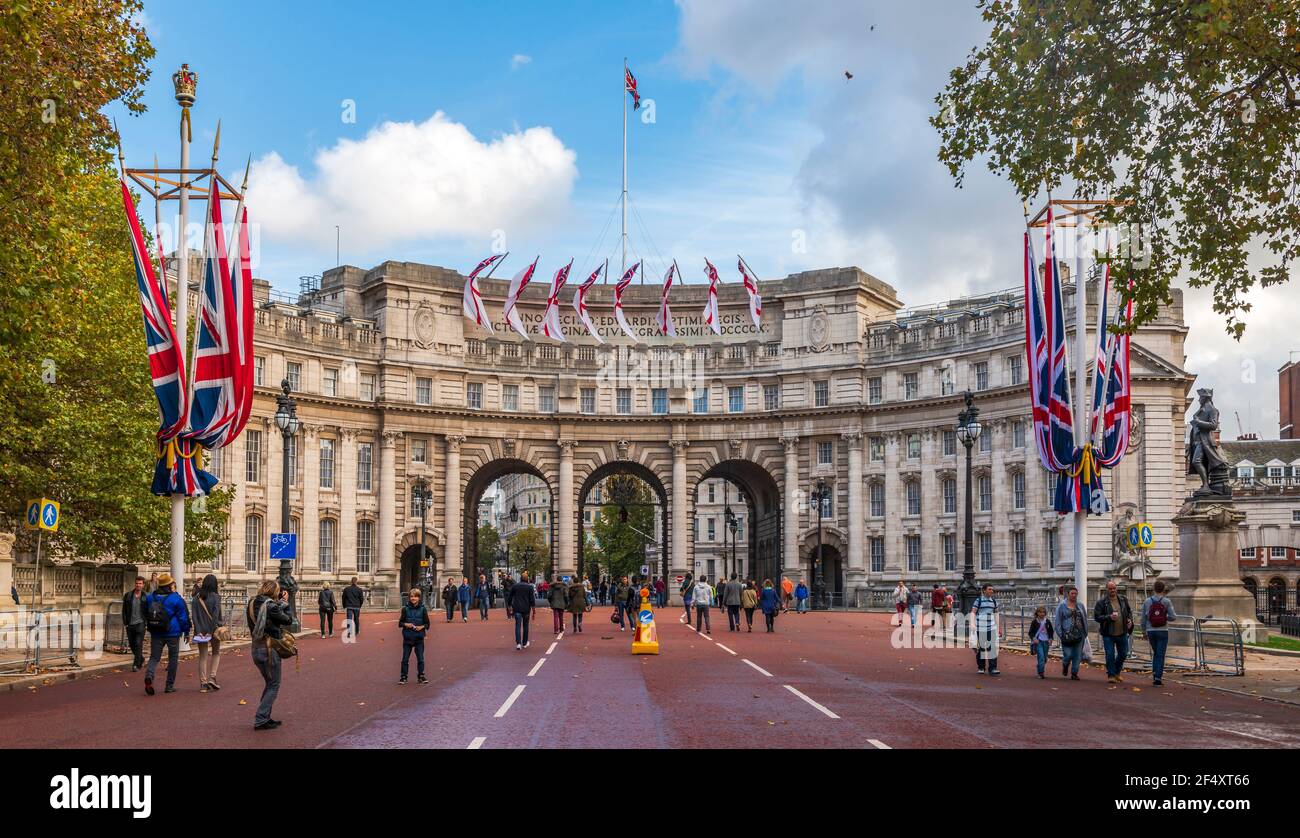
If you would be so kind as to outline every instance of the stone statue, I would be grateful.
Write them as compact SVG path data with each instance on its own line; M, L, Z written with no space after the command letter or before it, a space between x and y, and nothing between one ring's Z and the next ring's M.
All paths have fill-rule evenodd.
M1133 578L1135 569L1141 568L1143 581L1159 576L1160 571L1155 568L1148 555L1146 550L1134 547L1130 542L1128 534L1130 527L1137 525L1141 519L1136 513L1136 506L1131 503L1125 503L1120 505L1124 510L1123 516L1116 519L1112 530L1112 558L1111 577Z
M1210 497L1231 497L1229 482L1230 469L1226 457L1214 437L1219 428L1219 412L1212 402L1213 390L1202 388L1197 391L1200 404L1189 423L1189 430L1186 450L1188 475L1195 474L1201 478L1202 486L1193 492L1193 498Z

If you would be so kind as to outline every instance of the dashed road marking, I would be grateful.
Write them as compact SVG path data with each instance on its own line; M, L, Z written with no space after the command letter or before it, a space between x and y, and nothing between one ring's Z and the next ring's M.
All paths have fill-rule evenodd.
M790 685L787 684L783 687L792 693L830 718L835 719L840 719L839 716L827 708L809 697Z
M869 739L868 742L873 746L878 749L893 749L889 746L877 739Z
M551 644L545 654L550 655L554 650L558 644L558 640Z
M556 640L558 643L558 640L562 639L564 635L564 634L563 630L556 635Z
M540 669L547 659L548 658L542 657L537 662L529 672L528 671L527 677L533 677Z
M771 673L760 667L748 659L742 659L742 661L766 677L773 677Z
M520 684L514 690L493 716L496 718L500 718L504 717L513 704L523 692L526 685Z
M738 654L726 646L720 643L715 641L715 644L725 651L732 655Z
M473 738L466 749L473 750L480 749L486 738L481 736Z

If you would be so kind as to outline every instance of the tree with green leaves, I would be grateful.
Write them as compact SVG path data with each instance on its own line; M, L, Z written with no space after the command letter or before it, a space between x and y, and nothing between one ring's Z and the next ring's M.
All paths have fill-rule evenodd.
M1250 306L1244 295L1252 288L1286 282L1300 247L1300 7L1294 0L978 0L991 34L950 76L931 121L942 137L939 155L960 186L966 165L981 156L993 172L1008 178L1022 200L1067 190L1075 196L1125 202L1098 213L1099 223L1120 225L1140 240L1111 260L1118 280L1132 280L1136 322L1149 322L1169 297L1170 282L1185 270L1191 285L1208 287L1231 335L1241 336Z
M592 531L597 547L604 559L603 566L608 574L614 578L639 574L640 568L644 561L646 544L653 544L655 528L655 508L649 504L652 496L648 486L642 481L634 477L620 475L609 479L605 496L611 501L600 507L592 526Z
M545 533L540 527L526 527L511 535L508 541L512 567L527 571L532 579L536 580L550 571L550 553Z
M477 565L481 572L486 573L488 568L492 568L498 563L499 553L501 546L501 537L496 527L489 523L480 526L478 530L477 545Z

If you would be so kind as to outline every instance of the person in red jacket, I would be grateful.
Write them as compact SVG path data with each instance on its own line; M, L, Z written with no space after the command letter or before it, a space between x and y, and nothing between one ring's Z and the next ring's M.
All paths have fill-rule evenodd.
M658 607L662 608L667 606L666 593L666 586L664 580L657 576L654 581L654 588Z

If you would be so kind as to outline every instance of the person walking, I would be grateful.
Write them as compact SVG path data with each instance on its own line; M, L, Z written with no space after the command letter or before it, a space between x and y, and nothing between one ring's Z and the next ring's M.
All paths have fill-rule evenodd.
M696 613L695 628L699 633L703 625L703 633L711 635L710 612L710 606L713 600L712 590L708 584L706 575L700 575L693 587L692 600Z
M615 613L621 631L625 631L625 613L627 596L628 582L627 577L622 577L618 582L613 585L613 590L612 594Z
M560 579L551 582L545 595L553 614L553 634L558 635L564 631L564 615L569 599L568 588Z
M536 592L529 580L527 572L521 572L519 580L510 587L507 602L508 611L512 614L515 622L515 628L516 650L526 648L529 644L529 625L531 614L535 604Z
M1039 605L1029 626L1029 636L1031 640L1031 652L1036 655L1037 669L1037 674L1040 679L1045 679L1045 669L1051 644L1054 637L1054 627L1051 620L1047 615L1047 607Z
M324 581L321 590L318 595L318 606L320 617L320 632L322 638L334 636L333 625L333 617L337 607L333 592L328 581Z
M898 621L897 625L901 627L903 623L903 615L906 609L908 592L903 580L900 580L893 593L893 597Z
M798 585L794 588L794 595L796 602L796 613L807 613L808 607L809 590L803 578L800 578Z
M775 618L782 609L782 601L770 579L765 579L760 597L760 606L764 615L767 633L774 633L774 626Z
M782 611L788 611L793 597L794 585L788 577L782 577L781 590Z
M743 586L739 583L737 574L733 572L730 578L723 587L721 604L727 608L728 631L740 631L740 610L742 603Z
M684 621L689 625L692 621L692 595L694 584L693 574L689 572L685 576L684 580L679 590L683 600L684 612Z
M1079 671L1083 656L1084 645L1087 638L1087 618L1078 602L1078 589L1072 586L1067 591L1065 597L1058 603L1055 614L1054 625L1062 650L1062 676L1068 675L1073 680L1079 680Z
M147 594L145 590L145 580L143 576L136 576L133 589L125 593L122 600L122 617L133 658L132 672L138 671L144 664L144 644L146 629Z
M189 612L185 600L176 592L173 578L169 572L159 574L157 590L148 597L146 611L146 627L150 636L150 654L144 681L146 694L151 696L155 694L153 685L155 673L165 648L168 653L168 658L165 693L175 692L175 682L179 661L180 639L190 633L191 627Z
M458 588L452 579L448 579L441 591L441 598L445 611L447 624L453 622L458 595Z
M486 575L480 573L474 595L475 600L478 606L481 621L487 621L489 617L489 610L491 606L491 590Z
M909 615L912 629L916 627L918 623L918 619L922 601L920 592L917 589L915 582L912 582L909 588L907 598L907 608Z
M221 689L216 679L221 649L220 629L224 626L217 576L208 573L202 580L199 591L193 598L191 611L194 623L193 641L198 649L198 667L201 694Z
M360 613L365 600L364 592L357 584L357 577L353 576L348 586L342 591L342 602L345 612L345 631L350 627L352 638L358 637L360 628Z
M1169 623L1177 619L1172 602L1165 596L1166 586L1163 580L1156 580L1153 586L1153 594L1144 601L1142 606L1141 621L1142 629L1152 649L1152 677L1154 686L1161 686L1166 654L1169 640Z
M656 577L653 586L656 597L658 607L663 608L667 606L666 581L661 577Z
M507 619L513 618L513 613L511 593L513 587L516 582L513 577L507 575L503 578L501 586L503 602L506 612Z
M748 580L746 584L741 596L741 606L744 611L745 615L748 633L752 633L753 616L754 612L758 605L759 595L753 580Z
M569 587L567 592L568 598L566 607L571 616L572 630L576 633L582 633L583 616L588 608L589 592L584 584L574 584ZM561 612L561 624L564 619Z
M457 598L463 623L468 623L468 610L471 598L471 590L468 577L462 577L462 581L457 590Z
M992 676L1000 675L997 665L998 651L998 629L997 622L998 604L994 596L994 590L992 584L986 584L972 606L971 617L976 633L976 644L975 651L979 673L984 673L987 666L987 673Z
M399 619L399 623L402 633L403 648L400 672L399 685L405 685L408 681L409 658L413 650L417 660L417 680L419 684L428 684L425 672L425 639L431 624L427 609L421 600L421 591L417 586L409 591L407 603L403 605Z
M1134 626L1130 604L1125 596L1119 593L1116 582L1112 579L1108 581L1104 592L1095 605L1093 617L1098 622L1105 652L1108 683L1118 683L1123 682L1122 670L1129 653L1129 640Z
M246 616L252 642L251 653L252 660L264 680L264 688L256 712L254 723L254 730L265 730L278 728L282 723L270 717L274 702L278 695L281 677L281 659L269 640L282 638L283 627L290 625L294 621L288 605L288 591L282 590L276 580L266 580L261 585L257 594L249 603Z

